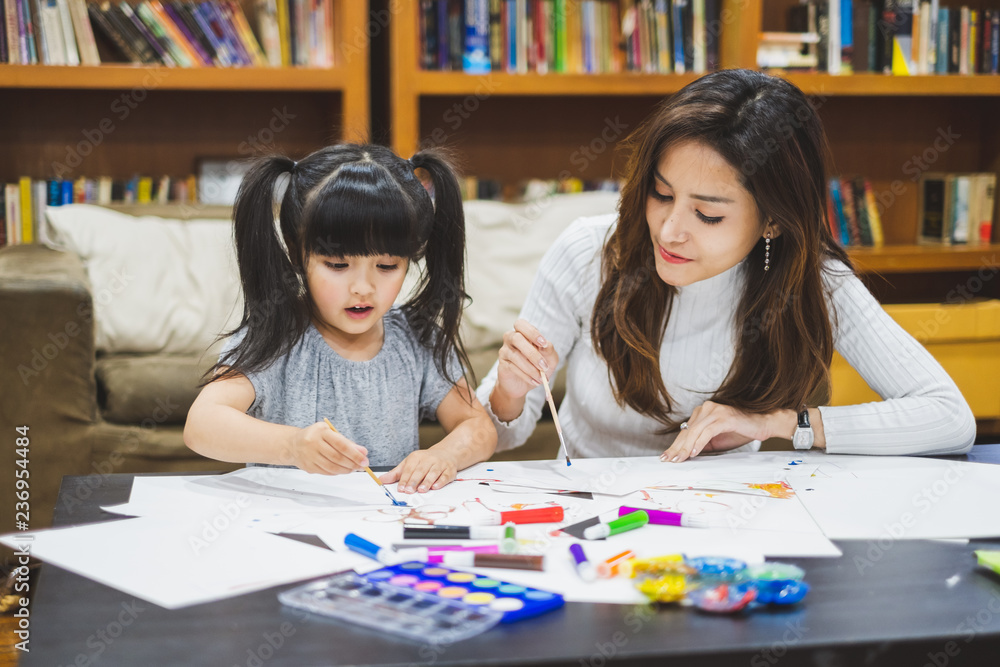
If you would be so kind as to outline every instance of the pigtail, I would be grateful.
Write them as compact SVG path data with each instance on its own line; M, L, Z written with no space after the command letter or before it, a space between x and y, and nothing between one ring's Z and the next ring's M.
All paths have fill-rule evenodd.
M295 162L285 157L273 156L258 160L240 183L233 211L233 227L237 258L244 299L243 316L238 327L224 336L243 331L246 336L205 375L208 381L233 377L264 369L280 356L286 353L304 332L308 324L308 312L301 297L300 279L279 237L275 224L275 189L280 176L294 171ZM293 177L287 187L290 194L294 188Z
M425 255L425 273L417 293L403 308L408 319L424 345L433 347L435 358L442 374L453 383L459 378L450 378L447 366L453 349L468 373L472 373L468 356L460 339L459 330L462 313L468 296L464 289L465 239L464 213L459 183L451 166L438 152L426 150L417 153L410 160L412 167L423 169L429 174L433 186L434 208L433 219L428 233ZM475 387L475 379L472 375L469 385Z

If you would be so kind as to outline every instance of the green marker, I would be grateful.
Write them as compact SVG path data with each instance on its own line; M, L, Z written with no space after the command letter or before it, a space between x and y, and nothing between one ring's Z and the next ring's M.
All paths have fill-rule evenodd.
M609 523L602 523L586 528L583 533L584 538L590 540L602 539L616 534L644 526L650 521L647 512L639 510L625 515Z
M499 551L503 554L513 554L517 552L518 544L515 533L515 526L513 522L507 522L504 528L504 532L500 542Z

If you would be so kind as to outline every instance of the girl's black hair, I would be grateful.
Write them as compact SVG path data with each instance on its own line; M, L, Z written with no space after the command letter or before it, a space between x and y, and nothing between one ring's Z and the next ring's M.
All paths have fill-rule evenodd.
M447 366L455 353L471 377L471 367L459 334L460 319L467 295L464 289L465 235L463 207L457 177L447 158L437 150L424 150L405 161L383 145L340 144L320 149L296 163L287 157L275 156L257 159L239 187L233 213L235 243L245 306L240 325L226 336L245 330L245 337L205 375L209 382L263 370L295 345L308 328L313 312L305 278L307 258L313 253L325 256L366 256L387 254L425 263L414 296L400 307L422 345L432 350L441 374L454 383ZM280 178L289 175L275 225L275 194ZM414 172L422 168L429 177L433 196Z

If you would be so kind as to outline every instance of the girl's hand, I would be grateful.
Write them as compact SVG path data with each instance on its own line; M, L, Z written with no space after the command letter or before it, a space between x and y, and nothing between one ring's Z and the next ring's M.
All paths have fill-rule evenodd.
M523 319L518 319L514 325L514 330L506 332L503 337L503 344L498 353L498 379L494 391L501 391L509 401L523 398L531 389L541 385L540 372L544 371L550 379L554 373L558 362L558 356L553 347L532 324Z
M458 469L455 461L451 457L433 449L413 451L397 466L379 478L385 484L398 482L397 490L403 493L422 493L432 490L439 489L455 479Z
M291 463L306 472L332 475L343 474L361 470L368 465L367 449L354 443L338 432L331 430L325 422L318 422L305 428L299 429L292 437L288 447Z
M748 414L729 406L707 401L693 410L691 417L687 421L687 428L681 430L672 444L660 457L660 461L673 462L680 462L694 457L703 452L719 452L736 448L754 440L763 440L772 437L769 414Z

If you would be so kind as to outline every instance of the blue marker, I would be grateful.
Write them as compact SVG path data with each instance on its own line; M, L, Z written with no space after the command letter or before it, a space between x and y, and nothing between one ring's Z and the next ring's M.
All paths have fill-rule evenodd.
M575 569L582 580L590 583L596 579L596 571L593 564L587 558L581 544L574 543L570 545L569 550L574 560Z
M400 555L391 549L383 548L366 540L355 534L351 533L345 536L344 543L351 550L388 565L397 564L400 560Z

